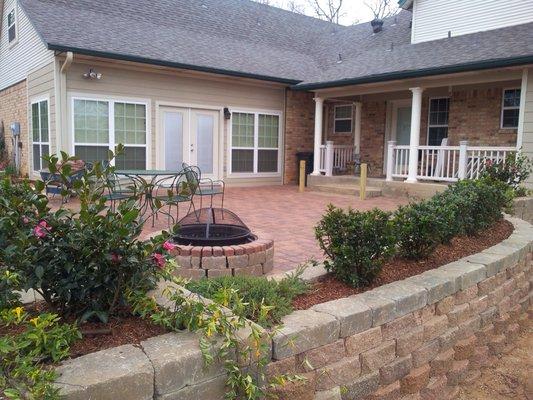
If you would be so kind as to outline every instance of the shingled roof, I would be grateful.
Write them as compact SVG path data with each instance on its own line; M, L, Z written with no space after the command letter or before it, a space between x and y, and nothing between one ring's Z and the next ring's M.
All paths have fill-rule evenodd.
M419 74L441 73L450 68L473 68L533 62L533 23L491 31L417 44L410 44L411 12L404 11L386 20L383 31L374 35L369 23L347 26L342 26L246 0L18 0L49 49L218 73L284 82L308 89L396 78Z

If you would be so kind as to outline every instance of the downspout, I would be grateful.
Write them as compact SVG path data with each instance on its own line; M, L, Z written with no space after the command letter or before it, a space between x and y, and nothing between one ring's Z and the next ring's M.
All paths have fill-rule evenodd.
M61 64L56 62L56 137L57 155L62 151L69 153L70 147L68 143L68 131L67 126L68 122L67 113L67 100L66 79L66 75L73 61L74 56L73 52L68 51L65 59Z

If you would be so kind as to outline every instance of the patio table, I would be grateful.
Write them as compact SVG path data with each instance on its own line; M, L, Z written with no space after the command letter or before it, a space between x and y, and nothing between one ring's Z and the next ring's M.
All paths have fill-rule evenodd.
M154 195L154 190L156 187L157 180L166 176L173 177L182 173L182 171L172 170L115 170L115 174L119 176L124 176L130 178L138 191L141 195L140 206L140 211L142 216L149 209L155 215L154 211L157 212L157 208ZM152 220L154 224L153 218Z

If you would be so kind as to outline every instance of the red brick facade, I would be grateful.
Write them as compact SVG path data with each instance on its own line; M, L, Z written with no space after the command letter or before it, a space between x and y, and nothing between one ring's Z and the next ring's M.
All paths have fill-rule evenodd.
M3 125L3 127L7 148L9 158L11 159L13 153L12 138L10 127L11 123L15 122L19 122L21 131L20 141L22 142L21 157L21 173L25 175L29 173L29 168L28 129L27 104L27 99L26 80L0 91L0 130Z
M297 182L298 176L298 170L296 152L313 151L314 141L314 126L315 104L313 97L313 93L287 90L286 99L286 118L285 127L284 158L284 184L293 184Z

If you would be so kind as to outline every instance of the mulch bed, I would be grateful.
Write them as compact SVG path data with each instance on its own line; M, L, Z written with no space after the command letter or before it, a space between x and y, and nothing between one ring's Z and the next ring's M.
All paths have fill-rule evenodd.
M425 260L415 261L397 257L386 263L377 278L372 285L360 288L354 288L338 280L331 274L326 275L313 284L308 293L299 296L294 299L292 305L295 310L305 310L314 305L364 292L389 283L407 278L444 265L481 251L497 244L509 237L514 229L511 223L503 219L474 237L464 236L454 238L449 245L439 245L435 251Z
M125 311L124 316L110 318L109 323L93 322L86 322L78 326L82 334L82 338L71 345L70 357L74 358L94 352L122 345L129 344L135 345L149 338L163 334L167 332L163 327L151 323L151 322L136 316L128 315ZM47 307L45 302L39 302L25 307L26 311L33 316L43 312L52 312ZM0 336L7 334L16 334L22 331L21 327L14 326L8 327L0 325Z

